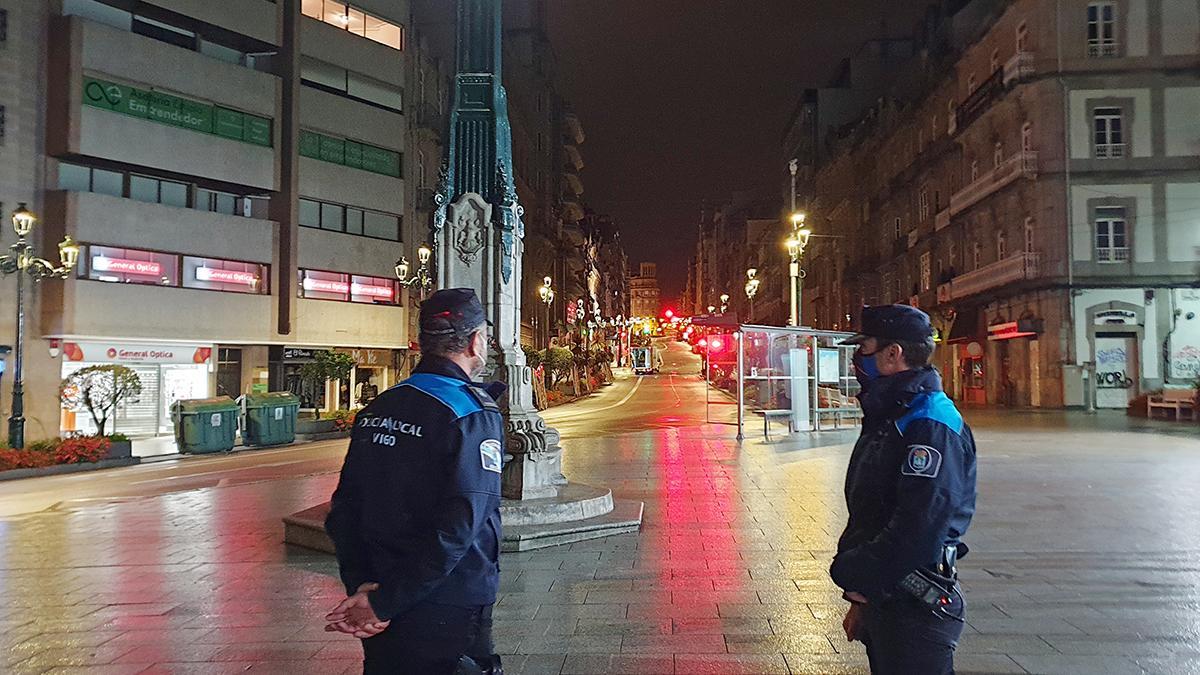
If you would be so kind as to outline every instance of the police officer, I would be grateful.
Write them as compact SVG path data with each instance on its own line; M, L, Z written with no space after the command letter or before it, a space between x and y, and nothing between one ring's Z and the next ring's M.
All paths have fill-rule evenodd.
M904 304L863 308L861 332L843 343L859 345L853 360L862 391L859 396L864 414L862 430L850 459L845 486L849 518L829 572L851 604L843 625L848 639L864 641L872 672L877 675L953 673L953 655L964 625L965 607L955 568L956 559L967 552L962 540L974 512L976 496L975 440L959 412L943 391L940 376L929 363L934 350L933 331L927 314Z
M499 512L504 428L499 408L491 395L472 381L484 371L488 350L487 322L478 298L472 289L440 289L421 305L419 338L422 357L412 377L384 392L359 413L325 527L334 543L342 579L349 597L327 616L328 628L363 638L364 673L438 675L459 672L502 673L491 643L491 612L497 594L501 529Z

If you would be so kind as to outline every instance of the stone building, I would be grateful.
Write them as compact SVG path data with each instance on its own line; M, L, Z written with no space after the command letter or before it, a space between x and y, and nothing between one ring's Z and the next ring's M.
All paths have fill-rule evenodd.
M902 301L928 310L940 331L939 363L953 397L970 403L1038 407L1078 406L1085 402L1087 372L1094 366L1098 406L1123 408L1141 392L1196 380L1200 350L1200 232L1195 215L1200 200L1200 75L1200 7L1191 1L977 0L939 18L919 40L923 53L899 79L916 85L890 91L855 122L828 139L834 149L815 171L811 192L814 232L832 237L814 237L803 311L805 323L837 329L854 320L861 305Z
M630 308L630 315L634 317L649 318L658 317L661 307L660 290L658 284L656 264L644 262L640 264L639 273L629 278Z

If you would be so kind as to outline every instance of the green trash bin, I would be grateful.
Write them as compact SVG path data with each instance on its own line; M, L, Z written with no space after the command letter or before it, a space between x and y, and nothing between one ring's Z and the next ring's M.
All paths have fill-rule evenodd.
M248 394L242 398L244 411L242 431L243 442L248 445L263 446L289 444L295 442L295 431L300 399L290 392L270 392L259 394Z
M171 406L172 419L174 423L176 443L180 453L197 454L223 452L231 451L235 444L239 408L236 402L227 396L220 396L215 398L182 400L178 401Z

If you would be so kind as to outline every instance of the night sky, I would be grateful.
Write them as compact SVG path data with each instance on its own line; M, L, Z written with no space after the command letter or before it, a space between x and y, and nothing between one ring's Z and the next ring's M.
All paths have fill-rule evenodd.
M552 0L548 3L551 39L558 56L561 86L580 116L588 140L581 148L586 165L582 174L588 206L617 218L633 270L640 261L658 262L664 300L671 302L685 286L687 261L693 249L701 200L721 199L740 189L779 189L781 172L780 147L783 128L803 89L825 84L840 62L868 38L908 36L926 3L906 0Z

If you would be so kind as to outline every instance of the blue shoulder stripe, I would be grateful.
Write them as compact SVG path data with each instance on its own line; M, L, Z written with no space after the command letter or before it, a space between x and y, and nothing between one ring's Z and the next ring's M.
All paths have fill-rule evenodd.
M431 373L416 373L399 385L410 386L429 395L451 409L458 419L482 410L481 404L468 392L467 384L460 380Z
M943 424L952 430L955 434L961 433L963 426L963 418L951 400L941 391L922 394L915 398L908 412L896 421L896 426L902 435L910 423L919 419L928 419Z

